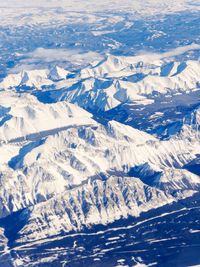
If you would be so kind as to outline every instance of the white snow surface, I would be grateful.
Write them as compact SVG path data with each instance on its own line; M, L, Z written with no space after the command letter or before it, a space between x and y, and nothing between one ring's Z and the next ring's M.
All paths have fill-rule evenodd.
M63 22L71 21L66 16L67 12L72 12L76 11L81 12L92 12L90 13L98 12L113 11L117 10L126 11L130 12L137 16L142 17L170 14L178 12L181 12L190 10L195 11L199 10L198 0L178 0L175 2L171 0L164 1L160 0L149 0L145 1L135 0L124 0L123 2L118 0L102 1L94 1L90 0L84 1L74 0L76 1L62 0L55 0L51 1L45 0L38 0L34 1L28 0L25 1L21 0L8 0L8 1L0 3L1 13L3 20L1 20L1 24L16 23L16 17L21 18L17 20L19 24L42 23L53 23L57 20ZM89 18L92 20L95 16L89 14ZM26 15L27 12L27 7L29 10L29 14L28 19ZM6 15L10 15L9 20L8 18L6 22ZM42 12L44 8L49 12ZM55 19L55 13L57 16Z
M152 135L145 132L112 120L103 124L95 120L95 116L85 110L86 108L106 111L126 102L145 106L154 102L152 96L155 91L162 95L184 93L198 91L200 65L199 60L188 60L181 62L174 60L174 56L192 49L200 49L195 44L165 54L153 55L148 54L132 57L118 57L109 55L103 60L80 70L73 78L68 77L69 71L56 66L52 69L25 70L16 74L8 74L0 84L0 184L0 217L4 217L11 213L25 208L29 215L27 223L19 232L19 242L35 240L65 233L98 224L107 224L123 217L134 216L139 216L141 212L167 204L189 196L198 191L200 186L199 176L183 168L187 164L196 159L200 149L199 135L200 111L199 106L190 114L191 120L184 118L179 132L166 140L161 140ZM40 93L53 88L51 97L56 103L43 103L30 93L35 92ZM143 74L143 78L137 81L124 79L139 74ZM139 178L129 173L134 167L138 167ZM27 88L27 92L20 93L23 88Z
M148 105L154 102L153 94L158 93L164 95L169 94L171 95L179 93L190 93L199 90L199 84L200 60L187 60L183 62L177 61L173 58L189 51L200 50L200 46L194 44L189 46L180 47L165 53L155 54L147 54L129 57L108 55L102 60L83 68L72 78L67 78L70 72L57 66L52 69L36 70L24 70L16 74L9 74L4 78L0 84L0 88L11 90L25 86L31 88L41 90L45 85L45 88L54 88L61 91L59 92L52 91L50 95L55 101L66 100L87 109L108 111L124 103L130 103L142 105Z

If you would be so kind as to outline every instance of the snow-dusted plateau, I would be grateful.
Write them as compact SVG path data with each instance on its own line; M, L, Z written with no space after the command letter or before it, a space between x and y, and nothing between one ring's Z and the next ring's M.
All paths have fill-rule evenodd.
M9 0L0 2L0 267L60 267L125 267L142 266L179 267L200 266L200 82L200 0L146 0L72 1L66 0L36 1Z

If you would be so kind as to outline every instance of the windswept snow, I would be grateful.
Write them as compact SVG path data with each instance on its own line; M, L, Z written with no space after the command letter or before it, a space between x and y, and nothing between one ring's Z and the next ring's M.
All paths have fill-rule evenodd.
M15 139L21 139L25 141L30 135L36 135L35 139L42 137L42 133L46 131L46 135L48 135L48 131L55 133L59 132L59 129L65 128L74 125L78 126L90 124L94 123L92 119L91 120L92 115L76 106L72 104L65 102L56 103L51 105L46 105L39 102L35 97L28 94L24 94L20 96L14 94L14 93L5 92L1 94L0 106L8 110L1 118L0 138L1 142L14 142ZM4 101L5 97L7 101L6 106Z

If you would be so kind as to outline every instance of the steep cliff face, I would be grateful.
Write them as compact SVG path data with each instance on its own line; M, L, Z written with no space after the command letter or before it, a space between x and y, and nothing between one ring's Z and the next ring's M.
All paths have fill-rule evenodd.
M66 233L79 230L86 228L90 228L94 225L102 224L104 225L129 216L134 216L138 217L140 213L172 202L174 198L158 189L146 185L137 178L131 177L120 177L112 176L104 181L98 178L93 181L89 181L85 184L66 191L60 195L56 196L45 202L35 205L33 209L30 209L31 214L24 228L19 233L18 243L31 242L39 239L56 236L60 233Z

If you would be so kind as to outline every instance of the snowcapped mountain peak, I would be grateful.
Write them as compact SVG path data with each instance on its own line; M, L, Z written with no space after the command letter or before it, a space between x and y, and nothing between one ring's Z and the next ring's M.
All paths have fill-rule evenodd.
M54 66L49 72L48 77L50 80L57 81L61 80L66 79L67 75L71 72L69 72L64 69L57 66Z
M25 86L30 87L34 87L39 88L43 85L51 85L52 83L48 78L47 73L48 75L48 70L44 69L39 69L41 70L24 70L17 74L8 74L8 76L4 78L2 82L0 84L0 88L7 89Z
M25 86L30 87L40 88L45 85L46 86L50 86L52 85L54 81L59 81L65 79L69 73L69 72L57 66L56 66L49 70L48 69L28 70L24 70L19 73L15 74L8 74L8 76L4 78L2 82L0 84L0 88L7 89L12 88L21 87Z
M56 103L51 105L45 104L40 103L35 97L28 94L24 94L19 97L13 93L5 92L3 93L7 100L6 104L9 108L8 112L4 115L5 120L2 124L0 128L0 140L13 140L12 143L16 139L22 140L27 138L31 135L37 134L36 135L44 133L44 134L48 135L48 131L55 131L55 133L60 130L68 127L71 125L78 123L82 124L82 122L88 124L93 122L92 118L91 120L92 115L76 106L72 104L65 102ZM4 106L4 100L5 99L1 98L1 105ZM11 130L15 128L15 131ZM2 117L2 121L4 120Z

